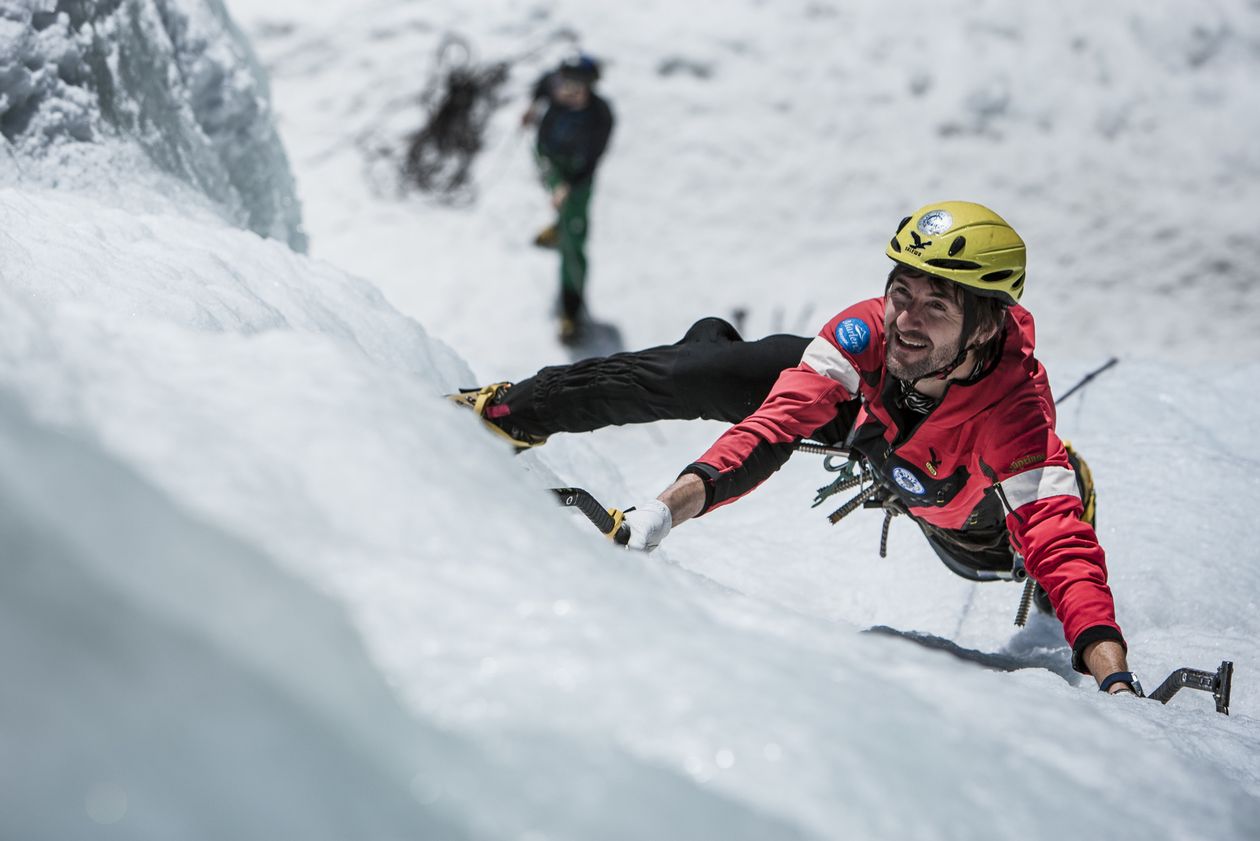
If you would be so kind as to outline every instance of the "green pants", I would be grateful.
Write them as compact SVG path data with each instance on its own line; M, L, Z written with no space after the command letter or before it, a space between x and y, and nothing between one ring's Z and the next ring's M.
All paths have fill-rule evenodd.
M585 248L588 231L588 208L592 194L593 182L589 180L571 186L569 194L559 209L558 228L558 247L560 254L560 294L563 313L567 318L576 319L582 306L587 273L587 260Z

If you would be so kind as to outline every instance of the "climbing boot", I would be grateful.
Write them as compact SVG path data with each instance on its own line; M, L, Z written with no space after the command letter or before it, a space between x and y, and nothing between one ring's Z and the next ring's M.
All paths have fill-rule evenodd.
M581 340L582 336L581 324L577 319L563 314L559 319L558 338L561 343L567 345L572 345L576 344Z
M537 247L545 249L558 249L559 245L559 236L558 223L554 223L538 232L532 243Z
M458 393L446 395L448 399L457 405L472 410L492 432L510 442L520 451L545 443L547 436L532 435L515 429L510 422L510 408L502 401L513 384L508 382L501 382L474 389L461 389Z

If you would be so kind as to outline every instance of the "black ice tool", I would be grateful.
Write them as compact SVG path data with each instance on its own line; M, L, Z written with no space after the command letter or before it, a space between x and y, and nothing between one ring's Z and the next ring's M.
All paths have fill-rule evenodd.
M1233 665L1232 661L1223 661L1215 673L1186 667L1178 669L1171 674L1155 689L1147 696L1166 705L1180 689L1187 688L1209 692L1214 696L1217 712L1228 716L1232 685Z

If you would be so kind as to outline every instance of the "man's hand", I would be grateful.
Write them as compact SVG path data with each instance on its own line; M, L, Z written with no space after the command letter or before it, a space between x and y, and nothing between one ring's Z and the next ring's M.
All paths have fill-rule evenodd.
M551 197L551 202L554 209L559 210L569 196L570 188L568 184L560 184L553 189Z
M623 523L630 528L630 536L627 544L627 548L648 552L654 550L668 534L672 525L672 516L667 505L658 499L654 499L644 505L625 511Z
M628 548L652 551L667 536L672 526L683 522L699 513L703 507L706 497L704 484L698 476L689 473L680 477L655 499L639 508L624 512L624 522L631 530Z

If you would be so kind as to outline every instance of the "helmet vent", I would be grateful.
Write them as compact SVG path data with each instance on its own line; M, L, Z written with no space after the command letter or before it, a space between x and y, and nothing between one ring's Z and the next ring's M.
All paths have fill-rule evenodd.
M929 265L938 268L960 270L974 270L982 268L979 264L972 261L964 260L941 258L933 258L925 261Z
M988 273L979 278L985 282L995 283L1005 280L1013 274L1013 270L1008 269ZM1022 277L1014 286L1017 288L1022 282Z
M950 257L954 257L965 248L966 244L965 236L959 235L954 239L949 248L948 253Z
M890 247L896 252L900 253L902 249L895 235L890 242Z
M897 228L895 233L899 234L901 231L911 219L911 216L907 216L902 219Z

